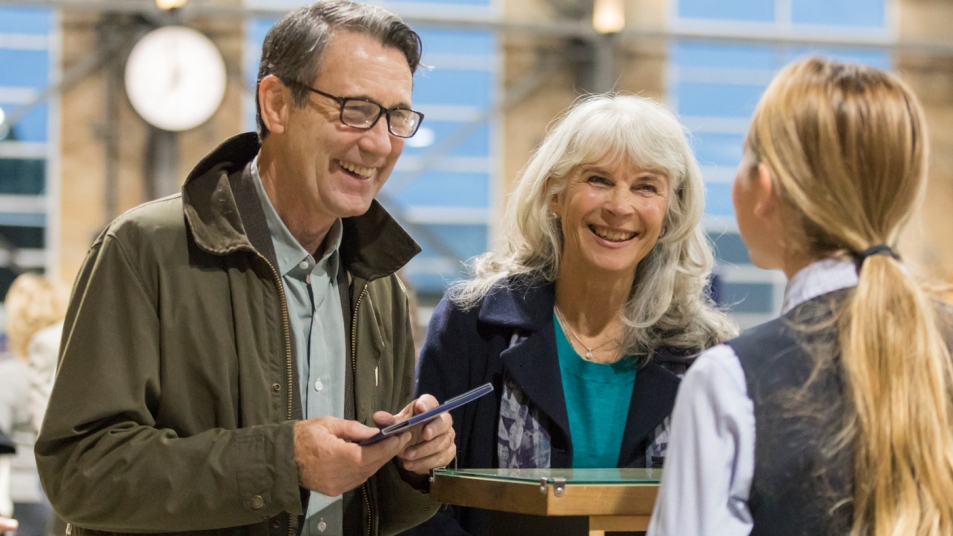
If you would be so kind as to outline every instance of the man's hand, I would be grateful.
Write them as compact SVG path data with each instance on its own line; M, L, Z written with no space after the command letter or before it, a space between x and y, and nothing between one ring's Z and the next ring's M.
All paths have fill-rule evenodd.
M396 455L405 449L412 439L412 434L407 432L366 447L361 447L356 443L378 433L377 429L365 426L357 422L329 417L323 417L296 422L294 433L294 451L301 486L328 496L336 496L359 486Z
M410 430L412 437L408 445L397 454L403 461L403 469L420 474L426 474L433 468L446 466L455 458L456 452L452 419L449 413L445 412L422 426L417 426ZM398 415L392 415L385 412L374 413L374 421L381 427L405 421L415 415L421 414L438 406L436 399L432 395L426 394L408 404Z

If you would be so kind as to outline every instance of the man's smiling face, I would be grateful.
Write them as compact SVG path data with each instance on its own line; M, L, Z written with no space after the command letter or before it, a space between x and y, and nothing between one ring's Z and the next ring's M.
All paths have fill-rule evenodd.
M282 178L284 185L304 198L309 209L324 217L343 218L360 215L367 211L373 199L391 173L404 147L404 139L389 135L386 116L382 116L371 130L362 130L344 125L340 120L340 105L332 99L309 93L307 102L302 108L292 107L288 118L285 156L295 161L287 163L292 176ZM405 56L396 48L382 46L379 41L367 35L343 31L335 34L328 43L323 54L318 75L315 80L300 81L334 96L370 99L389 109L397 106L410 108L413 78Z

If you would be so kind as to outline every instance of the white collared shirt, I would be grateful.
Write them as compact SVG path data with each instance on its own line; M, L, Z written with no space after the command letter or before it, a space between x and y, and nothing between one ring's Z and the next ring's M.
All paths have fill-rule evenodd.
M753 520L748 505L755 464L755 423L753 402L748 396L745 376L738 357L729 346L722 344L703 352L688 371L680 387L673 412L671 433L662 481L647 536L748 536L753 528ZM849 261L823 259L803 268L787 284L782 314L811 299L837 290L857 286L858 280L855 265Z

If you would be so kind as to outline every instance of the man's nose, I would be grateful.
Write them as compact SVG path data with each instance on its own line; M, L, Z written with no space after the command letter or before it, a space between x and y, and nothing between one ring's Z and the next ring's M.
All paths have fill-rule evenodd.
M372 128L365 131L359 142L359 147L363 150L378 156L384 156L389 154L392 150L394 140L389 132L387 122L386 116L382 116Z

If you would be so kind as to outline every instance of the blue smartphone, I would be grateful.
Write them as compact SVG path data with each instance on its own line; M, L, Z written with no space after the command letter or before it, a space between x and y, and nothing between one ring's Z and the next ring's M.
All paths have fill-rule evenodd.
M493 391L493 387L491 383L485 384L451 399L439 406L424 413L414 416L408 420L385 427L376 435L359 442L359 446L368 446L374 444L394 435L398 434L414 426L428 422L443 413L464 405L477 399Z

